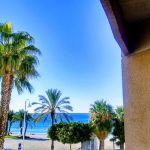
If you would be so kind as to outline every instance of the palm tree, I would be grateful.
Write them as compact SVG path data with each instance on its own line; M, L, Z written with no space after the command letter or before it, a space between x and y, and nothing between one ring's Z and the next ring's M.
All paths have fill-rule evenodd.
M10 110L8 113L8 117L6 129L6 134L9 135L10 134L10 130L13 123L14 122L14 118L15 114L13 110ZM8 127L9 127L9 128L8 129Z
M43 117L45 117L44 121L45 119L45 122L50 115L51 121L51 122L52 127L57 120L56 119L58 116L60 120L62 122L64 117L68 122L70 118L69 114L68 116L68 111L73 111L72 106L70 106L70 104L69 97L67 97L61 98L62 94L61 91L60 91L56 89L50 89L46 91L46 93L47 97L43 96L44 95L39 95L39 99L40 103L36 102L32 103L32 105L40 105L35 110L36 113L40 113L38 117L34 120L37 122ZM54 142L52 139L51 150L55 149L54 148Z
M24 135L22 134L26 135L26 133L28 126L30 122L34 121L34 119L31 114L26 111L26 112L22 109L20 110L18 110L20 111L16 113L14 117L14 121L18 121L19 122L20 134L22 136ZM25 117L26 115L25 120L25 125L24 134L23 132L24 120L24 113L26 113Z
M24 115L25 111L22 109L20 110L18 110L20 111L16 113L14 117L14 120L19 122L20 134L21 137L23 134L23 127L24 119Z
M40 54L40 51L33 44L32 46L33 41L33 37L29 34L26 32L21 32L13 33L12 28L12 26L10 22L6 22L5 24L0 24L0 75L2 79L1 88L1 93L0 114L0 149L3 149L5 130L7 122L9 107L11 96L12 91L13 87L16 87L19 93L23 93L23 89L28 89L30 93L31 92L33 91L33 88L29 82L29 79L38 76L38 73L35 68L38 62L37 54Z
M120 146L120 150L124 150L125 137L124 128L124 111L123 107L117 107L115 110L115 116L113 120L113 130L112 132L113 138L116 142L116 144Z
M100 142L99 150L104 150L104 141L108 135L111 131L112 127L112 123L113 111L112 106L106 103L106 101L102 100L97 100L92 106L91 104L90 112L91 116L90 120L92 127L93 125L95 135L97 136Z

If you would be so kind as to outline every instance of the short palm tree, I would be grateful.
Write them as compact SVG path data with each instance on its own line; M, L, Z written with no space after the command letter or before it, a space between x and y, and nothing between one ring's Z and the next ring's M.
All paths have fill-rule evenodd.
M21 137L23 134L23 127L24 119L24 115L25 111L22 109L20 110L18 110L20 111L16 113L14 117L14 120L18 122L19 122L20 134Z
M99 150L104 150L104 141L108 135L111 131L112 127L112 120L113 114L113 110L111 105L107 104L107 102L103 100L97 100L92 106L91 104L90 112L91 116L90 120L92 127L93 125L95 135L97 136L100 142Z
M124 111L123 107L119 106L121 107L117 107L115 110L115 115L113 119L113 128L112 133L114 141L115 139L116 144L120 146L120 150L124 150L125 137L124 126Z
M9 107L11 96L12 91L13 87L16 87L19 93L23 92L23 89L28 89L31 93L33 90L33 88L29 82L29 79L38 76L38 73L35 68L38 62L37 54L40 54L40 51L33 44L32 46L33 38L31 35L26 32L21 32L13 33L12 28L11 22L7 22L3 24L0 24L0 77L2 78L1 89L1 93L0 114L0 149L3 149L5 130L7 122Z
M35 110L36 113L40 113L38 117L35 120L36 122L40 120L43 117L45 117L45 121L50 115L51 121L51 125L53 126L56 121L57 117L56 117L57 115L60 119L61 122L63 119L63 117L67 120L69 121L70 117L68 114L68 111L72 111L73 110L71 105L70 104L69 97L67 97L61 98L62 94L61 91L60 91L56 89L50 89L46 91L46 93L47 97L43 96L44 95L39 95L39 99L40 103L36 102L32 103L32 105L40 105ZM54 142L52 139L51 149L53 150L54 148Z
M14 121L15 112L12 110L11 109L8 113L8 119L6 129L6 134L9 135L10 133L11 128Z

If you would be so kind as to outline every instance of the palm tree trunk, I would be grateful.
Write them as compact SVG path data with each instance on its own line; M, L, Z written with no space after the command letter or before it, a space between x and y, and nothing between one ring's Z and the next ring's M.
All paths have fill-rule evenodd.
M10 130L12 125L12 123L11 121L9 127L8 132L8 136L10 134Z
M13 76L11 74L7 73L5 73L2 80L1 91L1 98L0 113L0 150L4 149L3 148L4 142L5 131L7 123L8 115L9 107L11 96L12 89L13 83Z
M70 150L73 149L71 147L71 143L70 146Z
M113 150L115 150L115 144L113 140Z
M51 114L51 121L52 121L51 125L53 126L54 124L54 120L55 118L54 117L55 115L53 111Z
M24 134L24 138L26 136L26 132L28 127L28 122L26 120L26 124Z
M120 150L124 150L124 145L120 145Z
M22 137L23 125L22 127L23 123L21 119L20 124L20 134Z
M100 140L99 150L104 150L104 140Z
M6 125L5 135L8 135L8 128L9 124L8 119Z
M52 127L54 124L54 118L55 120L54 115L55 115L52 111L51 116L52 125L51 123ZM51 150L54 150L54 140L52 138L51 145Z

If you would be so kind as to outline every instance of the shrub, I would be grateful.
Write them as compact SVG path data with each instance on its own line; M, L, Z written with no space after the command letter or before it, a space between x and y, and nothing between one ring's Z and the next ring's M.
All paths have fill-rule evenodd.
M57 141L55 140L59 141L58 136L58 132L64 125L64 123L58 123L60 124L56 124L52 126L48 129L48 137L51 139Z
M59 141L65 144L66 143L72 144L82 142L89 140L90 140L90 138L92 134L92 127L88 124L81 123L77 122L73 122L71 123L60 123L53 126L48 130L48 134L51 139Z

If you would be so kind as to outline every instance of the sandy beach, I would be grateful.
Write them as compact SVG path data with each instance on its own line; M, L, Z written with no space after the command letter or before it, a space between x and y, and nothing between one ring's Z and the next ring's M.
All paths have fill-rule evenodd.
M24 142L24 149L27 150L50 150L51 142L52 141L48 139L46 134L35 134L33 135L27 135L31 138L30 139L26 139ZM13 150L19 150L17 149L18 147L18 143L21 143L23 146L23 140L21 139L12 139L6 138L5 141L5 148L11 148ZM55 144L55 150L69 150L69 145L67 144L63 144L59 142L56 141ZM73 150L78 150L76 149L80 148L80 144L73 144L72 147Z
M47 137L47 135L45 134L36 134L32 135L27 135L30 136L30 139L25 140L24 145L25 150L50 150L51 142ZM6 138L5 140L5 144L4 145L6 149L11 148L13 150L18 150L18 143L22 143L23 145L23 143L22 139L10 139ZM63 144L59 142L56 141L55 144L55 150L69 150L69 144ZM109 139L106 139L105 144L105 149L108 150L113 150L113 146L112 142L109 141ZM80 142L79 144L72 144L72 150L78 150L81 146Z

